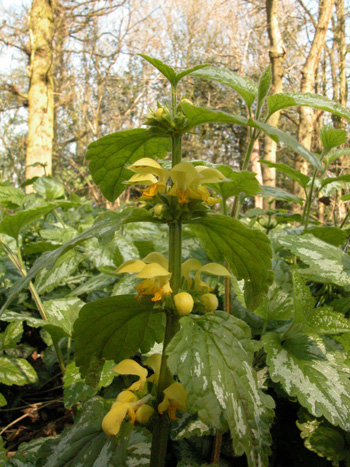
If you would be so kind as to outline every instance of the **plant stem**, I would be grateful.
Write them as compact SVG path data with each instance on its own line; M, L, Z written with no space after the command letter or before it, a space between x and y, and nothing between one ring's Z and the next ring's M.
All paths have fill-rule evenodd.
M169 225L169 271L172 275L170 284L174 294L176 294L180 286L181 280L182 246L182 221L179 219L172 221ZM152 435L152 443L150 467L164 467L165 465L170 426L168 416L165 414L156 419ZM163 390L172 383L173 378L167 366L166 348L178 329L178 322L179 318L172 310L168 310L166 320L166 326L164 340L161 366L157 391L157 399L158 403L163 399ZM172 166L181 162L182 152L182 140L181 135L176 134L172 136ZM173 85L172 90L172 107L173 117L176 110L176 89Z

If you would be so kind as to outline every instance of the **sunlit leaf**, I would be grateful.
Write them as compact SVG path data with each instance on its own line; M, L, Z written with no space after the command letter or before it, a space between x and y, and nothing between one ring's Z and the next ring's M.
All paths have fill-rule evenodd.
M329 151L333 148L338 146L346 142L348 138L346 130L338 129L334 128L331 124L327 124L321 129L320 134L320 138L325 151Z
M28 384L33 383L37 381L37 375L34 369L27 360L20 358L14 358L6 356L0 356L0 383L10 386L15 385L22 386Z
M270 89L272 81L272 77L271 66L269 65L264 71L260 78L258 86L258 104L260 108L262 104Z
M3 206L12 209L22 206L25 200L25 195L23 191L21 189L9 186L0 186L0 206Z
M298 183L304 188L306 187L310 180L310 177L304 174L300 171L293 168L285 164L281 163L275 163L265 160L260 160L259 162L268 166L269 167L274 168L278 171L282 172L288 176L290 178Z
M35 191L43 197L50 201L63 197L65 192L64 187L62 183L56 179L51 177L40 177L33 183L33 187Z
M254 196L260 192L261 188L255 174L251 172L243 171L238 172L233 170L231 167L224 165L220 165L215 167L222 172L224 176L231 180L226 182L206 184L211 188L221 195L224 200L226 200L232 196L236 196L241 193L245 193L246 196Z

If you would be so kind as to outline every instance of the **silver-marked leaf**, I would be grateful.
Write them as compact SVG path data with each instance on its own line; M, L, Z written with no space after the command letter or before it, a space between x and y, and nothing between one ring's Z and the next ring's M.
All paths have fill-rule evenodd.
M268 237L262 232L245 227L240 221L231 218L227 216L217 215L208 215L201 218L193 219L190 226L191 230L200 240L204 249L212 260L219 263L226 260L232 272L239 280L243 279L250 284L253 292L253 297L258 297L266 292L271 282L271 261L272 253Z
M345 156L349 156L350 154L350 149L339 149L332 151L325 156L324 161L324 162L327 167L333 162L340 157Z
M250 108L258 94L258 87L256 83L250 79L236 74L228 69L222 68L209 67L202 70L196 71L191 75L196 77L213 80L223 84L234 89L245 101L246 103Z
M20 206L22 206L25 200L25 195L23 191L19 188L17 188L10 186L0 186L0 206L3 206L7 208L14 209Z
M323 457L332 462L332 465L339 466L339 462L345 461L345 465L349 465L350 459L350 445L347 433L342 430L338 427L333 426L323 419L317 419L304 410L299 414L299 418L296 423L301 432L301 438L304 439L304 446L311 451L315 452L318 456Z
M311 234L327 243L337 247L343 245L346 241L348 237L348 232L339 228L328 226L316 226L308 230L304 233Z
M74 331L76 363L80 368L81 375L88 378L88 383L96 384L96 378L99 374L103 359L118 362L123 359L132 357L140 348L142 352L148 352L155 342L161 342L164 336L164 312L153 311L153 303L147 299L136 301L134 295L124 295L101 299L87 304L81 309L79 316L74 325Z
M269 116L279 110L294 106L306 106L321 110L327 111L340 117L350 120L350 112L339 104L322 95L307 93L280 93L268 97L267 100L269 111Z
M267 357L267 362L271 378L275 382L279 382L290 397L297 397L300 404L316 417L323 416L334 425L338 425L345 430L350 430L350 382L348 374L344 373L345 362L338 351L337 356L331 349L327 348L327 342L320 337L310 336L302 334L294 334L281 342L281 337L276 333L268 333L262 337Z
M5 333L0 334L0 350L3 349L12 348L16 347L16 346L21 339L23 334L23 323L20 321L14 321L7 326L4 332Z
M309 267L305 269L298 269L299 274L308 279L323 283L333 283L340 286L350 285L350 258L341 249L324 242L310 234L306 234L301 236L293 235L280 236L277 241L279 245L285 247L300 258Z
M214 434L214 430L211 428L196 416L184 413L179 420L172 424L171 429L171 438L177 441L181 440L185 438L189 438L194 436L199 437L205 436L209 436Z
M88 294L96 290L102 291L115 282L117 279L116 277L101 273L93 276L85 282L71 291L67 296L78 296L84 294Z
M100 380L97 388L93 388L87 384L81 376L77 367L73 361L66 366L66 370L63 378L64 384L63 395L65 407L68 408L73 407L76 403L85 401L89 399L94 395L95 395L99 388L109 386L113 380L115 376L112 370L116 363L112 361L106 361L103 367Z
M65 285L72 275L77 269L79 265L83 260L84 256L78 252L74 250L70 250L60 257L53 268L49 270L45 269L41 270L38 274L35 281L35 286L39 294L47 293L59 286Z
M126 168L137 160L144 157L157 158L163 158L170 149L170 139L155 128L149 129L135 129L118 132L103 137L89 145L86 158L89 162L89 169L94 181L100 188L105 198L111 201L115 201L125 188L124 182L130 178L133 173Z
M265 185L261 186L261 191L258 195L265 198L272 198L276 200L282 200L289 203L293 202L297 202L298 204L303 205L304 201L304 199L296 196L283 190L279 188Z
M263 298L262 302L260 306L254 310L254 313L262 318L267 321L276 320L288 320L294 317L294 312L292 300L289 294L288 294L276 286L272 285L269 290L267 296Z
M0 383L10 386L15 385L22 386L28 384L33 383L37 381L37 375L34 369L27 360L20 358L15 358L4 356L0 356Z
M329 151L333 148L338 146L346 142L348 138L347 139L347 134L346 130L338 129L334 128L332 124L324 125L320 132L320 138L325 151Z
M181 329L172 340L167 349L169 367L172 373L177 375L188 393L186 404L190 412L197 412L200 419L206 424L220 430L230 429L234 449L237 455L246 454L249 467L267 466L271 440L270 431L273 415L274 402L271 397L259 390L256 374L252 367L254 348L250 335L250 329L246 323L222 311L216 311L201 317L196 316L181 318Z
M272 168L276 168L276 170L282 172L288 176L290 178L298 183L304 188L306 187L310 180L310 177L304 174L300 171L293 168L285 164L281 163L274 163L270 161L264 160L259 160L260 163L267 165L267 166Z
M350 323L349 319L345 318L341 313L335 311L330 307L326 306L324 307L315 309L310 312L307 317L307 324L311 329L311 330L320 334L330 334L328 335L336 334L345 333L350 333Z
M321 179L321 184L322 188L331 183L342 181L346 183L350 183L350 174L345 174L343 175L342 175L334 177L329 177L322 180Z
M101 425L104 416L108 410L108 404L101 398L96 397L87 402L72 426L64 430L60 437L49 441L40 449L38 457L42 467L87 467L120 466L130 467L141 466L148 467L150 456L150 433L145 428L134 427L128 422L124 422L116 440L108 438L102 430Z
M85 303L78 298L74 297L70 298L65 298L46 301L44 303L44 307L47 318L47 320L44 324L46 329L54 338L59 339L63 337L71 337L74 323L78 317L80 310Z

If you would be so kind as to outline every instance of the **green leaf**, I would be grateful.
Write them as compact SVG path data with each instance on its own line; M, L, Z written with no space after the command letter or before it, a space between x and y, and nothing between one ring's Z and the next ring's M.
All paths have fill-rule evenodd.
M260 78L258 88L258 103L259 107L261 107L265 98L267 95L270 89L272 81L272 77L271 66L269 65L264 71Z
M269 116L279 110L293 106L306 106L321 110L327 111L340 117L350 120L350 112L339 104L322 95L307 93L280 93L268 97L267 100L269 111Z
M254 347L250 338L250 328L242 321L222 311L208 313L202 317L186 317L181 319L181 328L170 343L167 349L169 367L172 373L177 375L188 393L186 404L190 412L197 412L200 419L205 423L221 431L229 427L236 455L246 454L249 466L268 466L269 446L271 442L270 427L273 417L273 401L271 397L264 394L258 387L256 374L252 367Z
M327 226L317 226L309 229L304 233L311 234L327 243L328 243L334 246L339 246L344 245L348 237L348 233L346 231L339 228Z
M350 323L348 319L344 317L341 313L334 311L331 307L325 306L324 307L315 309L310 312L307 317L307 324L311 329L311 330L320 334L333 335L331 334L350 333Z
M99 370L101 359L119 361L123 359L132 357L140 348L142 352L148 352L155 342L161 342L164 336L164 314L159 311L153 311L153 303L149 300L136 301L134 295L125 295L106 298L87 304L81 309L79 316L75 323L73 336L76 342L75 347L76 362L83 377L94 379Z
M35 371L31 365L24 359L20 358L15 358L4 356L0 356L0 383L10 386L15 385L22 386L28 384L33 383L37 381L37 375Z
M45 269L41 270L37 276L35 282L35 286L39 294L47 293L50 292L60 285L65 285L72 275L77 269L84 258L84 256L74 250L70 250L60 257L53 268L49 270Z
M238 115L232 115L225 112L213 110L206 108L202 107L194 106L187 102L183 101L181 103L181 107L188 121L183 131L186 132L190 131L194 127L207 123L213 123L215 122L231 124L237 124L245 126L248 126L248 120L245 118Z
M239 280L243 279L250 284L253 291L253 296L258 297L266 292L271 282L271 261L272 253L268 237L262 232L245 227L240 221L231 218L227 216L217 215L209 215L201 218L193 219L190 226L191 230L200 240L205 250L211 259L216 262L222 263L226 260L232 272Z
M171 67L165 64L160 60L150 57L144 54L139 54L141 57L147 61L161 72L168 80L172 85L176 85L176 74L175 70Z
M280 383L290 397L296 397L301 405L307 409L311 414L317 417L323 416L334 425L338 425L345 430L350 430L350 383L348 375L344 372L345 364L340 355L335 355L327 346L327 341L319 337L295 334L281 342L281 337L276 333L268 333L262 338L267 356L267 364L269 368L270 376L273 381Z
M322 180L321 179L321 184L322 188L327 185L334 182L342 181L348 183L350 183L350 174L346 174L338 176L326 178Z
M293 202L297 202L298 204L303 205L304 201L304 199L296 196L281 189L276 187L269 186L263 185L265 186L261 186L261 191L260 196L264 197L265 198L272 198L278 200L282 200L289 203Z
M65 192L63 184L56 179L51 177L41 177L34 181L33 187L36 192L43 197L49 201L52 201L59 198L63 197Z
M285 247L300 258L309 268L298 270L299 274L308 279L323 283L333 283L340 286L347 286L350 282L350 258L342 250L327 243L317 238L310 234L306 234L301 236L293 235L280 236L277 241L279 245Z
M18 344L22 337L23 333L23 326L22 322L18 321L14 321L16 322L13 322L7 326L4 333L0 334L0 349L14 348Z
M207 184L207 186L216 191L225 201L232 196L236 196L241 193L245 193L246 196L254 196L259 193L261 189L258 181L255 174L251 172L243 171L238 172L233 170L232 168L226 165L221 165L216 167L216 168L222 172L225 177L231 180L227 182L215 183Z
M16 454L7 460L6 467L11 467L9 466L18 467L36 467L42 465L38 461L38 453L40 449L44 444L50 440L55 439L55 436L46 436L48 437L37 438L32 440L32 441L21 443L17 450Z
M3 206L7 208L14 209L18 207L23 205L25 200L25 195L24 193L21 189L9 186L0 186L0 206Z
M311 451L315 452L318 456L323 457L332 462L332 465L338 466L340 461L346 461L345 465L349 465L350 459L350 446L347 437L347 433L340 429L329 424L327 421L314 418L304 410L296 423L301 432L301 438L304 439L304 446Z
M148 465L150 456L150 434L146 429L134 427L128 422L124 423L120 432L115 440L109 439L101 429L101 424L104 416L107 412L107 403L101 398L95 397L86 404L75 421L73 426L66 429L58 439L51 440L44 444L39 452L40 466L45 467L72 467L123 466L128 467Z
M326 155L324 159L325 164L327 167L333 162L340 157L345 156L349 156L350 154L350 149L337 149L339 150L335 150Z
M326 124L328 125L324 125L320 132L320 137L324 150L328 152L333 148L345 143L347 140L347 131L340 129L336 129L330 124Z
M76 403L85 401L89 399L94 395L95 395L99 388L109 386L113 380L115 375L114 375L112 370L115 365L114 361L106 361L104 365L98 387L94 388L88 385L80 375L78 367L72 362L66 366L66 370L63 378L64 384L64 403L66 408L72 408Z
M292 168L285 164L281 163L275 163L265 160L259 160L259 162L268 166L269 167L275 168L279 171L284 173L285 174L290 178L295 181L304 188L306 187L310 180L310 177L304 174L300 171Z
M0 393L0 407L6 406L7 404L7 402L4 396Z
M135 129L118 132L101 138L89 145L86 157L90 162L89 169L94 181L100 188L105 198L111 201L115 201L125 188L124 182L130 178L133 173L126 167L142 157L159 158L163 158L170 149L170 140L168 136L161 133L155 128L150 129Z
M236 91L245 101L248 107L251 107L255 99L258 94L258 88L255 82L248 78L236 74L228 69L222 68L209 67L202 70L193 72L192 76L216 81L230 87Z
M107 287L114 283L116 281L116 277L101 273L93 276L85 282L71 291L67 296L77 296L85 294L89 294L94 291L98 290L99 291L105 291Z
M304 281L300 276L298 271L293 271L293 296L295 315L295 322L300 323L304 323L307 316L313 309L315 305L315 300L311 293L309 288L306 285Z
M95 237L101 237L113 234L120 226L125 219L126 215L125 213L119 214L111 211L100 216L95 221L94 225L78 236L55 250L44 254L36 260L33 266L24 278L18 280L8 293L7 300L0 311L0 316L18 293L24 288L28 286L29 282L35 277L38 272L44 268L48 269L53 267L59 257L77 245L88 239Z
M0 233L3 233L17 239L19 234L22 229L28 225L44 216L59 206L58 204L51 204L53 203L40 206L36 208L20 211L12 215L6 216L0 223Z
M319 158L314 154L308 150L295 138L291 135L284 132L266 123L258 122L254 121L250 119L248 125L259 129L269 136L273 140L277 143L284 143L304 158L311 165L319 170L322 170L322 164Z
M196 71L201 69L206 68L210 66L209 64L201 64L203 65L198 65L188 69L184 70L181 72L176 73L175 83L177 84L182 78L190 74L192 74Z

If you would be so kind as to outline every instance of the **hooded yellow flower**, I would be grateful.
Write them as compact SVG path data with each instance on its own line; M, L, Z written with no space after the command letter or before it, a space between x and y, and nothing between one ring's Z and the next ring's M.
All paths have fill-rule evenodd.
M130 260L124 263L117 269L116 273L136 273L138 278L144 279L139 285L135 287L138 291L137 298L143 295L153 295L152 301L161 301L164 295L170 295L172 292L169 281L171 277L171 273L167 270L168 266L168 261L164 256L157 252L153 252L146 256L143 261L139 260Z
M194 167L190 162L181 162L173 167L170 171L169 175L173 181L173 185L168 194L172 196L176 196L181 204L188 203L190 199L200 199L211 205L216 203L220 200L212 197L211 197L208 189L201 185L207 183L215 183L225 181L226 179L222 173L216 169L200 166Z
M145 365L151 367L154 372L149 378L148 376L148 381L158 385L159 378L160 372L161 367L162 355L157 353L152 355L145 361Z
M176 416L176 411L179 410L187 412L186 403L187 394L182 384L176 381L163 391L164 395L164 399L158 406L158 410L161 415L167 409L170 420L179 420Z
M216 276L230 277L230 272L223 266L217 263L209 263L203 266L198 260L193 259L189 259L182 264L182 275L187 281L189 287L191 288L194 282L194 289L197 291L202 291L209 292L213 289L201 279L201 274L204 273ZM194 279L190 276L191 272L196 272Z
M135 391L142 391L147 383L147 379L148 371L132 359L125 359L112 369L119 374L124 375L132 375L139 376L139 380L135 382L128 388L128 392ZM130 400L125 401L130 403ZM122 392L120 395L124 394Z
M144 190L141 198L146 200L153 197L158 193L164 193L166 190L166 184L168 177L168 171L162 168L160 164L154 160L146 157L141 159L137 161L133 164L127 168L131 170L136 173L125 183L136 185L144 185L149 187Z

